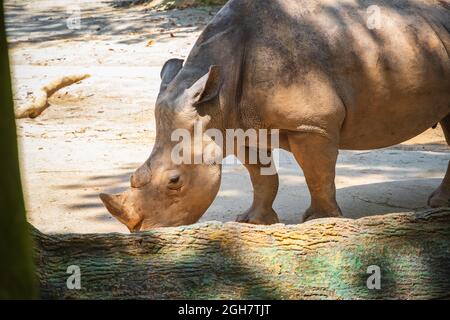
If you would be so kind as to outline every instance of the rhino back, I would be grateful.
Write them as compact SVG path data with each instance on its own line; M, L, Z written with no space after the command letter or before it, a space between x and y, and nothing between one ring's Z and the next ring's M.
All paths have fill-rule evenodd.
M449 49L450 11L444 1L372 0L368 1L358 0L231 0L218 14L199 39L186 63L205 69L210 64L226 64L228 84L228 117L232 117L233 127L269 127L295 131L305 126L315 126L329 132L339 130L341 147L351 149L367 149L387 146L403 141L425 130L450 112L450 72Z

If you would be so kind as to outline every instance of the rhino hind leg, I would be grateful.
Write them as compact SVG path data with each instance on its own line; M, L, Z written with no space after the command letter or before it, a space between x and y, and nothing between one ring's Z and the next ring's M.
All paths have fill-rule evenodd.
M342 213L336 201L335 174L335 169L338 152L338 146L326 137L316 134L312 134L301 133L301 134L288 136L290 149L303 171L311 197L311 202L310 206L303 215L303 222L314 219L329 217L341 217Z
M262 168L267 167L259 163L255 164L248 164L248 161L242 161L249 173L253 187L253 202L250 208L245 212L237 216L236 221L239 222L257 224L265 224L265 225L277 223L279 222L278 216L272 207L277 193L279 184L278 175L276 171L271 174L263 174Z
M450 207L450 160L449 162L446 173L443 180L438 188L429 196L428 201L428 205L431 207ZM442 128L448 145L450 146L450 114L440 121L440 123Z

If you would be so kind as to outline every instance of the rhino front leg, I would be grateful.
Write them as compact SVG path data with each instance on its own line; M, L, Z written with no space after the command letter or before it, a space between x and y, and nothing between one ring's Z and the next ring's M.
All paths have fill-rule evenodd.
M443 180L438 188L429 196L428 201L428 205L431 207L450 207L450 161L449 161L446 173ZM450 115L447 115L440 123L444 133L447 144L450 146Z
M278 180L278 175L276 171L271 174L261 174L262 170L265 166L259 163L257 164L251 164L243 163L249 173L253 187L253 202L250 208L242 214L238 215L236 221L255 224L271 224L278 223L279 221L277 214L272 207L274 201L278 190L279 181Z
M335 174L335 169L338 152L338 145L326 137L316 134L300 133L289 136L289 146L297 161L303 170L308 188L311 196L311 204L304 214L303 221L326 217L339 217L343 215L336 201Z

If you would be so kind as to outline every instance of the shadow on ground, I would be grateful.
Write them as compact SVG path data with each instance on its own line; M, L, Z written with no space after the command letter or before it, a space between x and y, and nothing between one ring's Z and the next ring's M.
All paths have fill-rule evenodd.
M21 43L34 43L38 44L50 41L69 39L73 41L87 41L88 37L105 37L124 36L114 38L117 43L130 44L146 41L150 38L163 42L171 38L165 36L173 34L174 30L178 30L177 37L183 37L179 31L186 33L195 32L204 28L209 20L196 18L194 15L184 14L178 10L172 11L160 11L146 9L141 7L131 8L115 8L107 2L99 2L95 5L84 6L82 2L78 6L63 4L47 6L43 6L39 9L35 8L31 11L24 7L33 3L6 1L5 6L5 18L9 43L11 47ZM195 8L190 10L205 11L212 13L208 16L212 17L219 7ZM80 13L79 27L75 26L78 8Z

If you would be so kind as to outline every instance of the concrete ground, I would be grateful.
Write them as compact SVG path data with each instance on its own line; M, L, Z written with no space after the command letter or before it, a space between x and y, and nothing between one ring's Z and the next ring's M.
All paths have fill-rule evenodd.
M91 73L91 78L61 90L50 99L51 105L39 118L17 120L21 158L22 171L29 221L43 232L129 232L126 228L109 215L98 198L99 192L117 192L128 186L130 174L149 156L155 137L153 110L159 86L159 71L165 60L175 57L186 57L196 38L218 8L203 8L163 11L146 6L116 9L110 1L94 0L42 1L6 0L5 7L16 103L18 107L30 99L33 91L55 78L68 74ZM440 129L435 129L403 144L386 149L360 152L341 151L337 168L337 197L345 216L353 218L369 215L415 210L425 208L428 195L439 185L450 157ZM251 204L252 190L248 175L243 167L238 165L225 165L222 186L218 196L201 220L231 221ZM309 202L309 196L302 173L290 153L280 152L280 188L275 207L283 223L289 224L298 223ZM66 20L77 3L81 11L80 29L68 29Z

